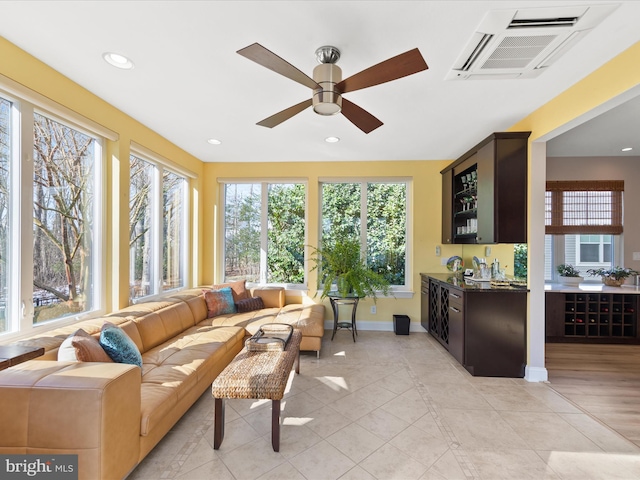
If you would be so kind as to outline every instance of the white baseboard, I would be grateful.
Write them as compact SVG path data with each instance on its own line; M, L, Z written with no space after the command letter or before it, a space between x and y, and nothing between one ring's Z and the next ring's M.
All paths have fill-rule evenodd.
M530 382L548 382L548 372L546 368L542 367L534 367L527 365L525 368L525 374L524 379Z
M383 322L375 321L357 320L357 329L360 331L394 331L393 325L393 321ZM410 322L410 332L423 333L427 332L420 323L414 322ZM325 330L333 330L334 320L325 320L324 325Z

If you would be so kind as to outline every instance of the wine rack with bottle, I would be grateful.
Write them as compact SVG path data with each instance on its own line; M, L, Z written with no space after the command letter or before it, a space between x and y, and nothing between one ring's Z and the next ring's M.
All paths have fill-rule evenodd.
M610 341L614 343L638 342L638 294L591 292L560 293L547 293L547 340L552 341L599 341L603 343Z

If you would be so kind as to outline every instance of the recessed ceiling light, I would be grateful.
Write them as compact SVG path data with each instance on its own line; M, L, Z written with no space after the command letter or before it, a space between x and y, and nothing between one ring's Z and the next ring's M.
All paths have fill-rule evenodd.
M621 151L626 152L633 150L633 148L631 147L624 147L626 148L622 148Z
M134 64L131 60L124 56L116 53L110 52L105 52L103 55L103 59L108 63L113 66L122 69L130 69L134 68Z
M207 140L207 142L213 145L218 145L222 143L220 140L213 138L211 138Z
M328 143L335 143L340 141L340 139L339 137L332 136L325 138L325 140Z

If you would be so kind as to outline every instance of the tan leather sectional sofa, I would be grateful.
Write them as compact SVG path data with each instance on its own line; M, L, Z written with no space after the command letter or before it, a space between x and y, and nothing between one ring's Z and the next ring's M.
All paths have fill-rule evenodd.
M207 307L201 289L194 289L163 300L137 304L101 318L86 321L39 335L17 343L45 347L46 355L0 372L0 454L50 453L55 454L79 454L79 479L122 479L144 458L210 385L215 378L243 347L245 338L256 331L262 323L276 322L293 324L303 332L301 350L320 351L324 325L325 305L293 303L283 289L258 289L252 291L252 295L262 297L265 308L247 313L227 314L207 319ZM122 327L141 352L144 367L119 363L57 362L57 350L64 339L79 328L97 336L105 320Z

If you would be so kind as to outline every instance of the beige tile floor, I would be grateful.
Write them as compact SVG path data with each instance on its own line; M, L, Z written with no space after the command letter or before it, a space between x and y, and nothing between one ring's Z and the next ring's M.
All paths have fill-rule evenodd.
M348 331L338 331L333 343L326 334L320 360L313 354L302 354L300 375L292 376L283 404L280 453L273 452L270 441L270 401L227 400L225 440L218 451L213 450L213 399L208 391L127 479L134 480L179 479L189 480L264 479L315 479L322 480L343 479L416 479L427 480L460 479L514 480L525 479L627 480L640 479L640 448L583 411L545 384L534 384L518 379L471 377L428 333L412 333L408 336L397 336L390 332L359 332L358 342L354 344Z

